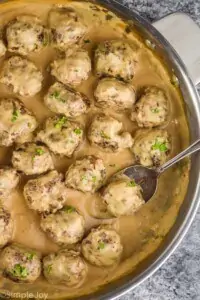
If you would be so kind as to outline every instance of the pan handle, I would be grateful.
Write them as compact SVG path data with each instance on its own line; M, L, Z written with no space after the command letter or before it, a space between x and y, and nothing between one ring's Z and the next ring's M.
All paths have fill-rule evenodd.
M186 66L191 77L196 86L200 81L200 27L185 13L178 12L169 15L153 23L153 25L157 30L161 32L174 48L179 55Z

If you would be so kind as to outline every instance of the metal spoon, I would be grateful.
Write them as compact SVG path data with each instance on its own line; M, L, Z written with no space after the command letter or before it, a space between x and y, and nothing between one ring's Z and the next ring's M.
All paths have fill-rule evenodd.
M155 194L157 188L158 178L163 172L184 158L200 150L200 139L199 139L189 147L170 160L160 167L156 169L148 168L141 165L137 165L131 166L119 172L121 174L123 174L127 176L131 179L135 179L133 180L142 187L143 193L143 197L146 202Z

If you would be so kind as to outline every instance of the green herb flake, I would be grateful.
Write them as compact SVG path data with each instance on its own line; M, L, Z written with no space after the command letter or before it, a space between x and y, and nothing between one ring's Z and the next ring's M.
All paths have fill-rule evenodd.
M81 178L82 181L87 180L87 176L83 175Z
M152 146L152 150L159 150L161 152L165 152L169 149L168 148L166 144L166 142L159 142L157 139L154 144Z
M99 242L98 245L98 249L101 250L105 248L105 243L103 242Z
M89 39L87 39L83 41L85 42L83 43L87 44L91 42Z
M50 273L52 270L52 265L48 265L46 269L47 274L51 274Z
M20 111L16 109L13 111L13 112L11 121L14 122L17 120L20 114Z
M100 132L101 137L106 139L110 139L110 137L103 131Z
M157 114L155 113L159 113L160 110L157 108L153 108L152 107L151 112Z
M48 32L45 31L43 36L43 40L42 43L44 47L48 46L50 41L49 40L49 36Z
M77 135L81 135L82 133L82 129L78 128L76 128L75 130L74 128L74 133Z
M49 96L52 98L56 98L57 100L60 96L60 92L56 90Z
M27 269L21 265L20 264L16 264L11 272L12 275L19 278L26 278L28 274Z
M65 206L64 209L65 212L70 213L77 211L76 210L74 207L70 206Z
M46 152L41 148L37 148L36 151L35 151L37 156L40 156L44 154Z
M27 253L26 256L29 261L31 261L35 255L35 253Z
M128 185L126 186L131 187L135 187L136 185L135 181L133 180L132 180L126 184Z
M96 184L97 178L96 176L92 176L92 180L94 184L95 182Z
M35 153L33 157L33 161L34 160L36 156L40 156L44 154L46 152L41 148L37 148L35 151Z
M62 126L66 123L67 119L64 115L63 117L59 118L59 120L55 123L54 127L58 129L62 128Z

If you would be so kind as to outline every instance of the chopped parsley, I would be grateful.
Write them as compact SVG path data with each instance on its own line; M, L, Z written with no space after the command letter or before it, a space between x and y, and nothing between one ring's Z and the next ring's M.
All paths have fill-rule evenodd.
M154 113L159 113L159 109L157 108L153 108L150 110Z
M87 176L83 175L81 178L82 182L84 180L87 180Z
M97 177L96 176L92 176L92 180L94 184L97 180Z
M17 120L20 114L20 111L16 109L15 108L12 114L12 118L11 121L14 122Z
M40 156L44 154L46 152L41 148L37 148L36 151L35 151L37 156Z
M26 278L28 274L28 272L26 268L19 264L16 264L11 272L12 275L19 278Z
M52 270L52 265L48 265L46 269L46 272L49 274Z
M47 46L49 43L49 36L47 32L44 32L43 39L42 44L43 42L43 46Z
M27 259L31 261L35 255L35 253L27 253L26 255Z
M76 128L75 130L74 128L74 132L77 136L78 135L82 134L82 129L78 128Z
M64 115L63 117L59 118L59 120L55 123L54 127L58 129L62 128L62 126L66 123L67 119Z
M161 152L165 152L169 149L168 148L166 144L166 142L159 142L157 139L154 144L152 146L152 150L159 150Z
M88 39L87 39L83 41L85 42L84 43L88 44L88 43L92 42Z
M66 102L65 99L61 98L60 96L60 92L56 90L50 95L51 98L55 98L55 99L60 101L64 103Z
M36 156L40 156L44 154L46 152L41 148L37 148L35 151L35 153L33 157L33 161L34 160Z
M100 132L101 137L106 139L110 139L110 137L103 131Z
M126 186L131 187L135 187L136 185L135 181L133 180L132 180L126 184L128 185Z
M74 207L70 206L65 206L64 209L65 212L70 213L77 211L76 210Z
M99 242L98 245L98 249L101 250L105 248L105 243L103 242Z

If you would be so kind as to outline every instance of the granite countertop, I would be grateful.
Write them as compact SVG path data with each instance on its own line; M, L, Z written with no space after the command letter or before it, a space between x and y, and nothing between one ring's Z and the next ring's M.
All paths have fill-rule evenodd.
M131 292L118 299L121 300L196 300L200 300L200 220L200 208L194 222L186 236L181 244L172 256L168 260L153 276ZM200 25L200 0L122 0L122 3L139 11L146 18L151 21L157 20L171 12L180 11L187 13ZM200 92L200 85L198 91Z

